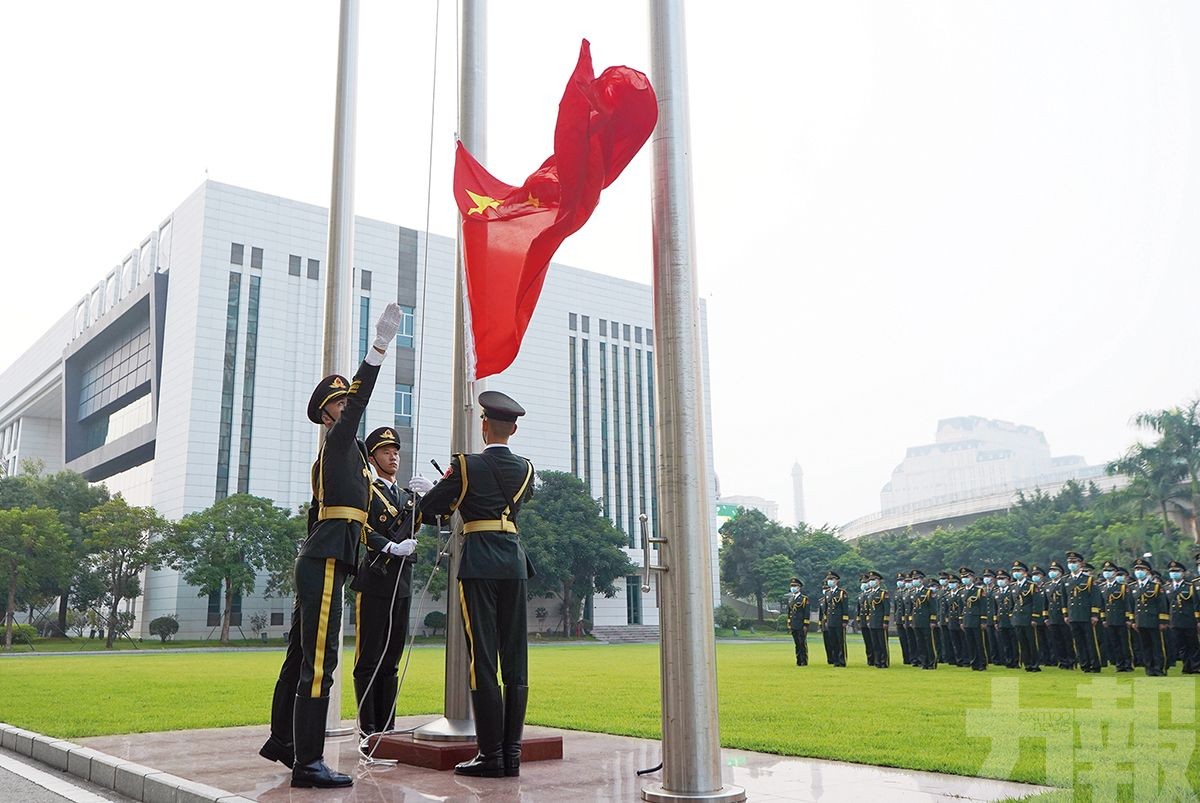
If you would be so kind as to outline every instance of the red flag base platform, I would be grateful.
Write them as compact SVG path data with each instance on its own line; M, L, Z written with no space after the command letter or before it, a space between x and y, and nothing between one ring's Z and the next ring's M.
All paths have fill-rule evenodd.
M475 742L415 741L410 734L381 735L370 736L364 752L378 759L394 760L403 764L439 770L452 770L457 763L468 761L476 755L477 747ZM561 736L523 738L521 759L522 763L563 758L563 741Z

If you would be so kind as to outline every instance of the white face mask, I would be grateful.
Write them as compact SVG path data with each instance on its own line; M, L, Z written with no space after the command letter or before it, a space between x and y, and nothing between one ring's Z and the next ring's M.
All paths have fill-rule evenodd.
M1057 570L1049 570L1049 576L1051 580L1056 579L1060 576L1060 572Z
M794 594L799 592L799 587L797 586L790 586L790 592Z
M1030 579L1034 582L1041 582L1043 576L1039 575L1033 575Z
M991 585L993 581L993 578L985 576L983 579L984 584L987 585Z
M996 580L998 587L1006 587L1008 583L1007 579L1000 578Z
M868 581L868 585L870 588L874 588L878 585L878 581L873 579Z

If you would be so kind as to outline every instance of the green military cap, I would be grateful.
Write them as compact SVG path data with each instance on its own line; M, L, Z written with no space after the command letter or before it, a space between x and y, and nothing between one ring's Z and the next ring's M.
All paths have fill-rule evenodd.
M399 448L400 444L393 427L381 427L372 431L367 437L365 442L368 454L372 453L378 448L389 445L395 446Z
M1134 560L1133 566L1135 569L1140 568L1145 569L1149 571L1153 571L1153 568L1149 562L1143 557L1140 557Z
M307 408L307 415L310 421L316 424L323 424L321 414L324 407L328 404L347 395L350 390L350 383L344 376L334 374L324 378L316 387L310 397Z
M483 408L482 417L503 422L515 422L518 417L525 415L526 411L522 406L510 397L503 393L489 390L481 393L478 398L479 405Z
M1184 571L1186 570L1183 564L1176 560L1171 560L1167 566L1168 571L1171 570L1177 570Z
M1069 560L1074 560L1082 562L1083 557L1080 553L1073 551L1069 551L1065 553L1065 557Z
M799 585L797 586L803 587L803 583L798 577L794 577L790 579L790 584Z

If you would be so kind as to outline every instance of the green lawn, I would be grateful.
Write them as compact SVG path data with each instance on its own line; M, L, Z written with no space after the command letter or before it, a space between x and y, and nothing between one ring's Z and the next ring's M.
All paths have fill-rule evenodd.
M850 667L838 670L822 664L819 643L811 639L815 664L802 668L793 666L790 643L719 643L717 650L722 745L744 749L1075 787L1075 799L1096 800L1150 798L1148 782L1140 775L1137 790L1129 788L1133 760L1163 770L1165 788L1200 789L1200 760L1195 752L1197 679L1190 677L1090 676L1050 668L1037 675L992 668L985 674L944 666L931 673L897 665L886 671L865 667L860 643L851 640ZM266 723L272 685L282 655L277 652L227 652L223 653L0 658L0 721L63 737ZM546 645L530 649L531 694L530 723L653 738L660 737L658 645ZM398 711L403 715L441 711L444 651L432 646L414 650ZM353 716L350 684L343 685L343 716ZM1136 748L1126 746L1130 726Z

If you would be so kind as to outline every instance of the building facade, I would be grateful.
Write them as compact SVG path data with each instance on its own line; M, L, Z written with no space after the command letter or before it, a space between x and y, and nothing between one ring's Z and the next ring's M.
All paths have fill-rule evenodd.
M7 397L0 399L0 466L15 473L26 458L42 459L48 470L72 469L138 505L151 505L173 521L239 491L269 498L292 511L310 500L309 468L317 447L318 430L303 415L308 396L321 373L327 209L215 182L204 182L1 376ZM480 386L510 392L528 411L513 446L542 470L568 471L583 479L615 525L627 535L630 560L642 565L638 515L658 521L653 308L650 286L553 264L518 358L509 369ZM359 358L374 338L374 322L386 303L395 299L404 309L404 324L383 366L361 432L385 425L397 427L402 440L400 477L449 459L455 241L360 217L355 222L353 338ZM221 599L199 594L172 570L149 571L134 609L140 634L157 615L177 614L182 638L206 637L219 622ZM658 624L655 592L641 594L639 576L631 574L614 598L590 600L585 616L598 625ZM235 620L263 613L275 637L290 625L291 600L253 594L235 601ZM718 598L713 537L713 604ZM444 604L427 602L414 619ZM710 425L707 475L713 478Z

